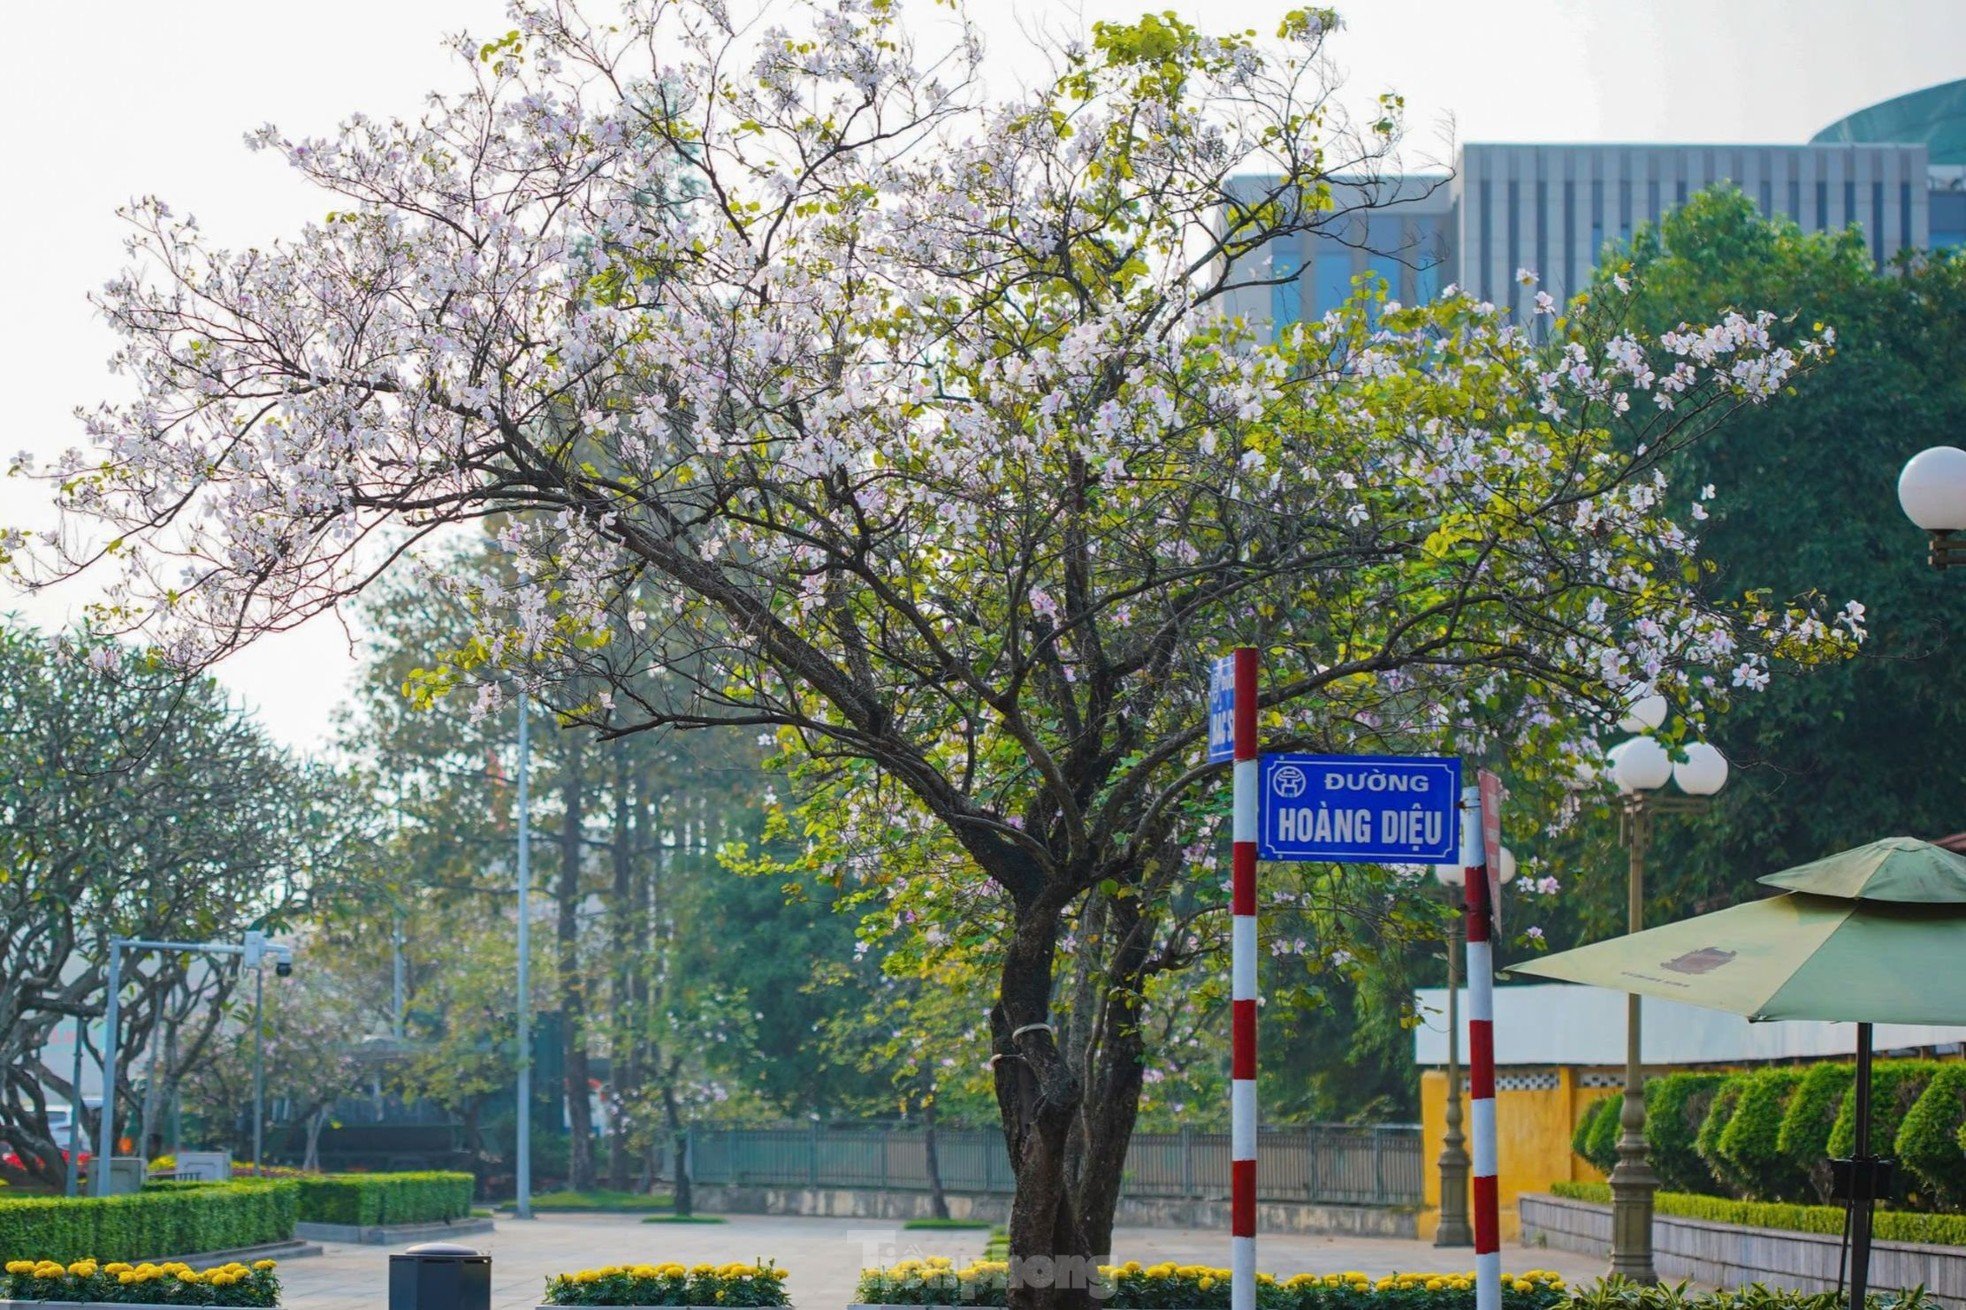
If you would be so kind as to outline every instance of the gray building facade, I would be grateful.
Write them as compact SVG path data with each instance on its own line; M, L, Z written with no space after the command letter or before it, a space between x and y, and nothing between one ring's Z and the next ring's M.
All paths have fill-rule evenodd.
M1765 213L1786 216L1808 233L1859 226L1880 269L1905 250L1966 246L1966 85L1965 79L1902 96L1843 118L1805 145L1470 144L1461 148L1452 174L1417 174L1374 180L1368 188L1385 206L1334 220L1328 232L1273 244L1259 273L1275 285L1239 287L1225 308L1269 334L1279 325L1324 315L1352 294L1355 279L1371 273L1384 281L1390 298L1409 303L1430 300L1451 284L1527 318L1538 288L1564 300L1585 288L1607 244L1628 242L1638 226L1652 223L1702 189L1723 182L1737 186ZM1340 207L1358 204L1368 184L1338 185ZM1251 175L1238 186L1246 196L1260 194L1271 179ZM1524 287L1516 274L1525 268L1538 274L1538 287Z
M1398 198L1382 209L1336 222L1333 231L1277 244L1268 254L1267 277L1290 279L1275 286L1241 288L1231 295L1228 312L1268 328L1325 314L1351 295L1356 277L1372 273L1385 281L1390 298L1411 304L1434 298L1449 284L1527 317L1537 288L1563 300L1586 288L1606 244L1628 242L1632 234L1714 183L1735 184L1766 213L1781 214L1811 233L1859 225L1880 268L1905 249L1954 244L1966 236L1945 214L1934 229L1934 203L1966 198L1948 190L1947 170L1931 169L1923 143L1745 146L1469 144L1461 149L1453 175L1404 177L1377 188L1384 198ZM1538 287L1524 287L1516 274L1525 268L1538 274ZM1254 194L1268 180L1252 176L1247 185Z
M1929 245L1928 153L1923 143L1783 146L1533 145L1468 145L1454 181L1456 278L1465 290L1525 314L1534 293L1517 282L1517 269L1533 269L1560 300L1585 288L1606 242L1627 242L1638 225L1654 222L1711 184L1726 182L1739 187L1765 213L1787 216L1805 231L1837 230L1854 223L1863 229L1880 268L1905 249Z

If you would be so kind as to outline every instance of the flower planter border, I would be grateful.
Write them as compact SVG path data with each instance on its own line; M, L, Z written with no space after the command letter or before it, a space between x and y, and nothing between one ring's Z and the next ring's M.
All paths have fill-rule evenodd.
M588 1306L541 1303L535 1310L791 1310L790 1305L773 1307L733 1307L728 1305L708 1306L685 1305L647 1306L624 1305L618 1306ZM6 1310L5 1304L0 1304L0 1310Z

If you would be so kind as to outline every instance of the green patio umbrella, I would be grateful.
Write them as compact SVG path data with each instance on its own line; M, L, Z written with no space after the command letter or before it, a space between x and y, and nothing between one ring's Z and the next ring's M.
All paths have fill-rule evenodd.
M1869 1141L1873 1023L1966 1025L1966 970L1958 966L1966 947L1966 856L1914 838L1890 838L1764 877L1759 882L1785 889L1783 894L1511 966L1508 972L1599 986L1740 1014L1755 1022L1795 1019L1855 1022L1858 1026L1851 1224L1851 1307L1860 1310L1867 1287L1875 1164Z

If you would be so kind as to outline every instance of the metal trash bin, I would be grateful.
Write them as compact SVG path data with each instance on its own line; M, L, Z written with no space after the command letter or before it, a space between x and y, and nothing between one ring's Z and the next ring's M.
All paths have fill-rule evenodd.
M390 1256L388 1310L490 1310L490 1255L456 1243L422 1243Z

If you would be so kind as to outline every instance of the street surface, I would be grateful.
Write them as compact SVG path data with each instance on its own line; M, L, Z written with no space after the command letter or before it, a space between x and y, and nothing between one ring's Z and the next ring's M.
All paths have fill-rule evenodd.
M845 1310L862 1267L915 1256L947 1255L961 1263L981 1253L985 1231L904 1232L896 1222L848 1219L734 1216L722 1225L645 1225L637 1215L545 1215L527 1223L501 1216L496 1232L459 1239L493 1255L492 1310L529 1310L540 1303L546 1275L608 1264L674 1260L687 1263L767 1258L789 1271L788 1288L798 1310ZM1260 1238L1261 1267L1279 1274L1357 1270L1372 1275L1402 1271L1471 1270L1471 1251L1440 1251L1425 1243L1385 1239L1275 1235ZM285 1310L377 1310L386 1305L388 1253L396 1249L324 1243L324 1255L284 1262L280 1269ZM1116 1231L1116 1259L1226 1265L1227 1237L1202 1230L1125 1228ZM1551 1268L1573 1281L1594 1279L1602 1270L1601 1260L1562 1252L1504 1248L1504 1269Z

